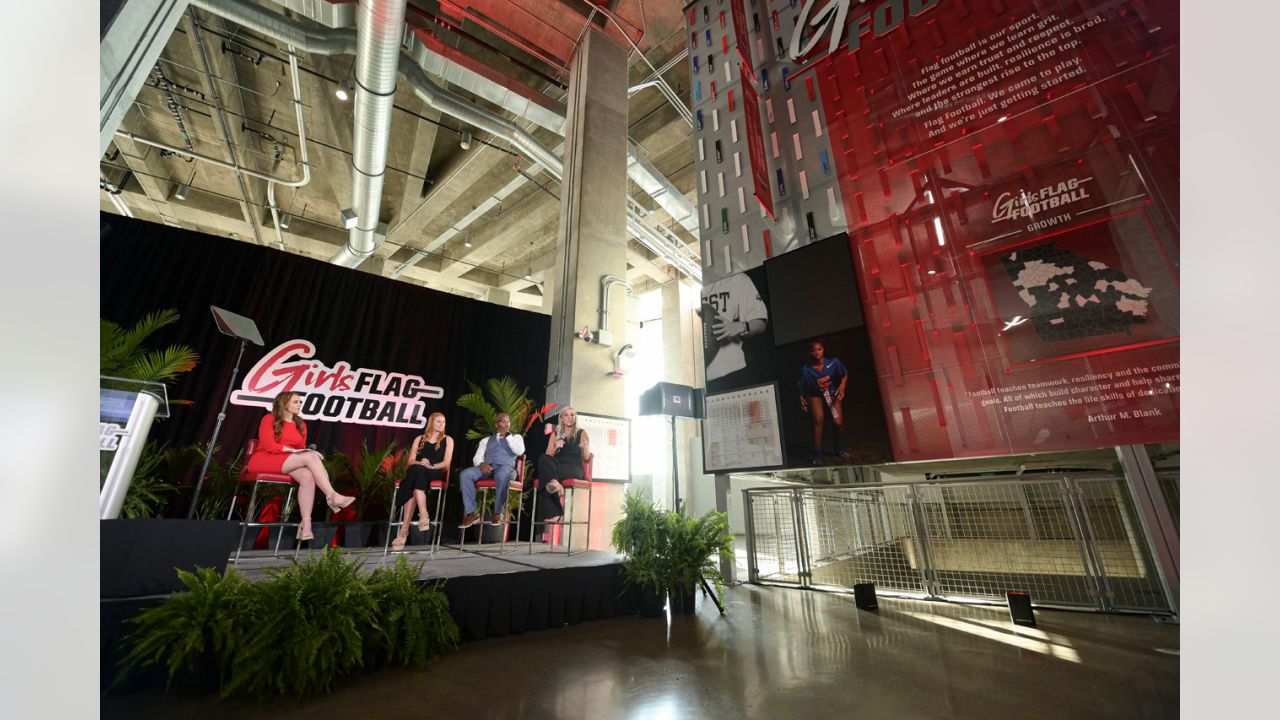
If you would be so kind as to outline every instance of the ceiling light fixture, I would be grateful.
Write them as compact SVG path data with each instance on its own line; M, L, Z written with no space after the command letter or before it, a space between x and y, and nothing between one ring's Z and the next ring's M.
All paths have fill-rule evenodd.
M179 184L173 196L178 200L186 200L190 187L185 184Z
M467 235L464 240L464 247L468 248L472 248L472 242L471 235Z
M292 219L291 215L287 214L281 214L279 221L279 225L281 229L288 229L290 225Z
M472 133L463 130L460 143L462 150L469 150L471 146L472 138Z
M355 60L354 57L342 81L338 85L335 91L335 95L339 100L344 102L349 100L354 91L354 87L351 81L351 75L354 69Z

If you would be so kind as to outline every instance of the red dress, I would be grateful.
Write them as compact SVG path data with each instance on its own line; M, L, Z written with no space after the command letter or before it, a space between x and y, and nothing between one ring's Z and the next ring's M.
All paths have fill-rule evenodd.
M260 472L281 473L283 464L290 454L282 448L286 446L295 449L306 449L306 424L300 434L294 422L284 422L279 439L274 436L274 417L269 414L260 421L257 447L247 463L245 471L253 473Z

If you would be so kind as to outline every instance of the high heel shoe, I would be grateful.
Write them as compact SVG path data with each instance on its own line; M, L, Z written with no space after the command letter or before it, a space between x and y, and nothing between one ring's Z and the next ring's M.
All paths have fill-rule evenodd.
M407 539L407 533L403 534L398 534L393 540L390 547L394 550L399 551L404 549Z
M300 531L296 539L300 542L313 540L315 536L313 530L307 530L303 531Z
M417 523L417 527L421 532L425 533L429 531L431 522L429 517L421 517Z
M345 496L335 493L334 495L326 497L326 502L332 513L336 513L352 504L356 498L351 496Z

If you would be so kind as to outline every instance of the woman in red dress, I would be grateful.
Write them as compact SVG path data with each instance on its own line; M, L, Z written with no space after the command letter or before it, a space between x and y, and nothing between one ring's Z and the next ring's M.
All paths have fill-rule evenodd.
M246 472L264 472L290 474L298 484L298 501L302 519L297 539L301 541L314 539L310 521L317 486L323 492L330 510L335 513L350 505L356 498L338 494L331 484L318 452L306 450L307 426L300 416L302 401L299 393L288 391L275 396L271 414L265 416L260 423L257 448L246 464Z

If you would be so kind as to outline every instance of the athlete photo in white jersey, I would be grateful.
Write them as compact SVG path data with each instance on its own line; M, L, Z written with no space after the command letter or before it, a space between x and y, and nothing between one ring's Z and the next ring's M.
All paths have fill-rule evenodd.
M702 290L702 310L704 353L706 365L706 381L710 383L747 367L747 361L742 342L748 338L759 335L767 329L768 311L760 293L750 277L744 273L736 273L704 286Z

